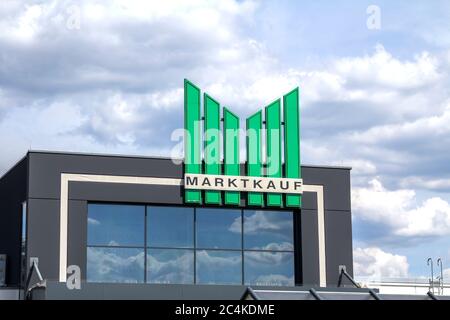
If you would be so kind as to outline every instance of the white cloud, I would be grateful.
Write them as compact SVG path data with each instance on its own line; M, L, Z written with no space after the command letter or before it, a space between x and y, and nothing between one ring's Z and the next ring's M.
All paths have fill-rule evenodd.
M291 253L279 252L271 252L263 251L259 252L253 251L249 251L245 253L246 262L250 266L256 267L261 266L279 266L287 262L292 260L293 256Z
M342 165L344 164L351 167L354 172L355 170L358 174L365 175L374 175L377 173L377 169L375 164L371 161L370 160L356 159L347 159L349 160L344 160L340 162L335 162L334 165Z
M355 133L352 137L352 141L366 143L375 144L381 141L405 140L412 141L416 141L420 144L424 142L421 141L425 136L428 140L448 137L450 130L448 123L450 119L450 104L447 104L442 114L425 117L409 122L385 125L374 127L362 133Z
M88 278L93 282L136 282L143 280L144 268L144 252L139 250L129 250L127 251L111 249L93 248L89 247L87 250L87 260L88 270L87 268Z
M171 252L169 249L166 253L167 257L164 256L155 252L150 251L147 260L148 268L151 282L162 283L189 283L193 282L193 251L188 251L185 253L170 256Z
M450 235L450 204L439 197L434 197L427 199L418 205L415 191L410 189L388 190L384 188L380 180L374 179L369 182L369 187L354 188L352 192L352 205L355 216L368 221L384 224L392 228L393 234L401 237L436 236Z
M241 264L241 257L237 255L229 256L221 256L219 252L215 254L215 252L209 252L205 250L197 251L197 258L200 264L204 266L210 266L214 268L232 268L237 266Z
M88 218L88 224L93 225L93 226L96 225L100 225L100 222L97 220L93 218Z
M446 179L438 178L438 179L419 177L421 176L408 176L410 177L403 178L400 183L401 187L405 188L409 187L410 188L420 189L437 190L446 190L446 191L450 190L450 178Z
M30 41L40 29L40 19L43 15L43 10L42 6L36 4L34 5L23 5L22 10L16 10L19 9L13 5L15 4L10 4L8 9L17 13L16 19L11 19L5 20L0 23L0 26L4 32L0 33L0 37L9 37L23 42Z
M291 242L287 242L281 241L279 242L272 242L267 244L263 246L256 246L250 248L253 250L259 250L278 251L293 251L293 245Z
M408 61L404 62L394 58L381 44L377 44L375 53L371 56L366 56L359 58L354 58L340 59L335 66L339 74L345 77L346 81L356 83L362 87L369 85L376 85L384 88L403 89L415 89L439 80L440 76L438 72L438 60L426 52L416 55L413 61Z
M398 255L386 252L377 247L370 247L368 248L357 248L353 250L354 268L354 273L355 277L360 277L369 278L372 280L379 280L388 277L407 277L409 266L406 256Z
M255 213L249 217L245 217L246 233L250 234L254 234L258 231L267 230L265 231L275 230L279 230L282 226L275 222L270 220L268 216L266 215L264 211L255 211ZM241 231L241 218L237 218L232 224L229 229L230 231L240 233Z
M268 213L264 211L254 211L253 214L244 218L245 232L250 235L257 234L263 232L273 232L283 230L290 230L290 221L283 216L275 214ZM229 231L240 233L241 231L241 219L237 217L229 227Z

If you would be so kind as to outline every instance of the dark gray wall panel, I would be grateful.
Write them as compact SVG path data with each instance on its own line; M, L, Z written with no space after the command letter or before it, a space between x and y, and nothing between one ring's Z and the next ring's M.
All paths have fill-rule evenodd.
M182 165L176 165L170 159L149 158L106 156L101 156L74 154L42 153L36 153L32 152L30 155L30 179L29 196L32 198L59 198L60 194L60 173L79 173L90 174L113 175L140 176L178 178L182 178L183 173L183 169Z
M325 211L326 248L327 284L332 285L337 285L339 274L338 265L346 265L347 272L353 276L352 238L351 219L351 215L350 211Z
M69 182L69 199L96 201L129 202L152 203L179 204L183 204L182 190L181 187L173 186L151 185L122 184L112 183L79 182Z
M21 266L21 242L22 210L22 203L26 200L27 186L27 167L28 163L27 158L24 158L3 176L0 180L0 254L7 254L6 280L6 284L11 285L18 285L20 282Z
M319 265L318 242L318 235L317 212L316 210L309 210L303 209L301 212L301 227L302 255L303 285L317 285L319 282Z
M351 210L350 193L350 172L348 169L311 167L302 167L303 184L316 184L324 186L324 192L325 210L343 210L347 211Z
M59 275L59 201L47 199L30 199L28 206L29 213L28 220L28 257L39 257L39 268L44 278L51 280L57 280Z
M316 193L309 192L305 192L302 196L302 209L306 209L315 210L317 209L317 200Z

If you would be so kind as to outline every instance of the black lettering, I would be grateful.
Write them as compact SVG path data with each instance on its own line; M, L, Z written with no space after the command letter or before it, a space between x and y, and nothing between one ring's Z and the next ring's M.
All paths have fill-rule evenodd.
M220 187L223 187L223 178L215 178L215 185L218 186L220 185Z
M271 180L268 182L267 189L276 189L274 182Z
M284 181L280 180L280 185L281 189L286 190L289 188L289 181L285 181L286 185L284 186L283 187L283 182Z
M242 178L241 180L243 183L243 187L246 188L247 187L247 183L249 180L250 179L246 179Z
M231 187L232 186L236 188L238 187L236 184L236 180L235 178L233 179L228 179L228 187Z
M297 190L301 188L302 186L302 182L298 181L295 181L294 184L294 189Z
M191 177L187 176L186 179L186 185L188 185L186 186L193 185L197 186L198 184L198 178L196 177Z
M262 187L260 183L263 181L261 180L254 180L253 183L254 181L253 186L253 188L256 188L259 187L257 188L262 189Z
M211 184L208 178L205 177L202 183L202 186L211 186Z

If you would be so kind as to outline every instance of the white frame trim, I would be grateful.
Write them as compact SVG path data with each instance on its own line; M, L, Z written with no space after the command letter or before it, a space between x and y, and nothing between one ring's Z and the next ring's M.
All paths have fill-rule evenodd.
M115 183L130 184L153 185L164 185L179 186L183 185L183 179L127 176L101 175L61 173L60 201L60 239L59 282L66 282L67 278L67 261L68 239L68 220L69 182L92 182ZM303 192L313 192L317 194L318 230L319 264L319 279L320 287L326 287L326 262L325 239L325 218L324 209L323 186L319 185L303 185Z
M323 185L303 185L303 192L315 192L317 196L317 209L318 231L318 238L319 260L319 283L320 287L326 287L327 280L326 277L326 253L325 230L325 219L324 198Z

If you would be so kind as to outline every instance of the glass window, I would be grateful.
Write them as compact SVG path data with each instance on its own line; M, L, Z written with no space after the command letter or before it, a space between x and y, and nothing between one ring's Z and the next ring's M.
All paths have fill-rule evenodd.
M241 210L219 209L196 209L196 233L197 248L218 249L242 249L242 235Z
M150 206L147 209L147 236L148 242L147 246L156 247L193 248L194 242L194 208L172 207Z
M293 251L293 213L288 211L273 211L251 210L244 210L244 249L280 251Z
M242 284L242 260L241 251L231 251L209 250L202 250L197 251L196 262L197 263L196 270L197 283L202 284Z
M147 256L147 282L154 283L190 284L194 283L194 250L174 249L148 249Z
M123 246L144 246L145 206L129 205L89 204L88 211L88 245Z
M109 282L132 283L140 283L144 282L144 250L135 248L88 247L87 252L87 282Z
M273 286L295 286L294 273L294 254L286 252L247 251L244 254L244 264L245 284L250 285Z
M88 204L87 259L87 281L92 282L190 284L240 284L273 286L277 285L294 286L293 212L283 211L198 208L157 206L106 204Z

